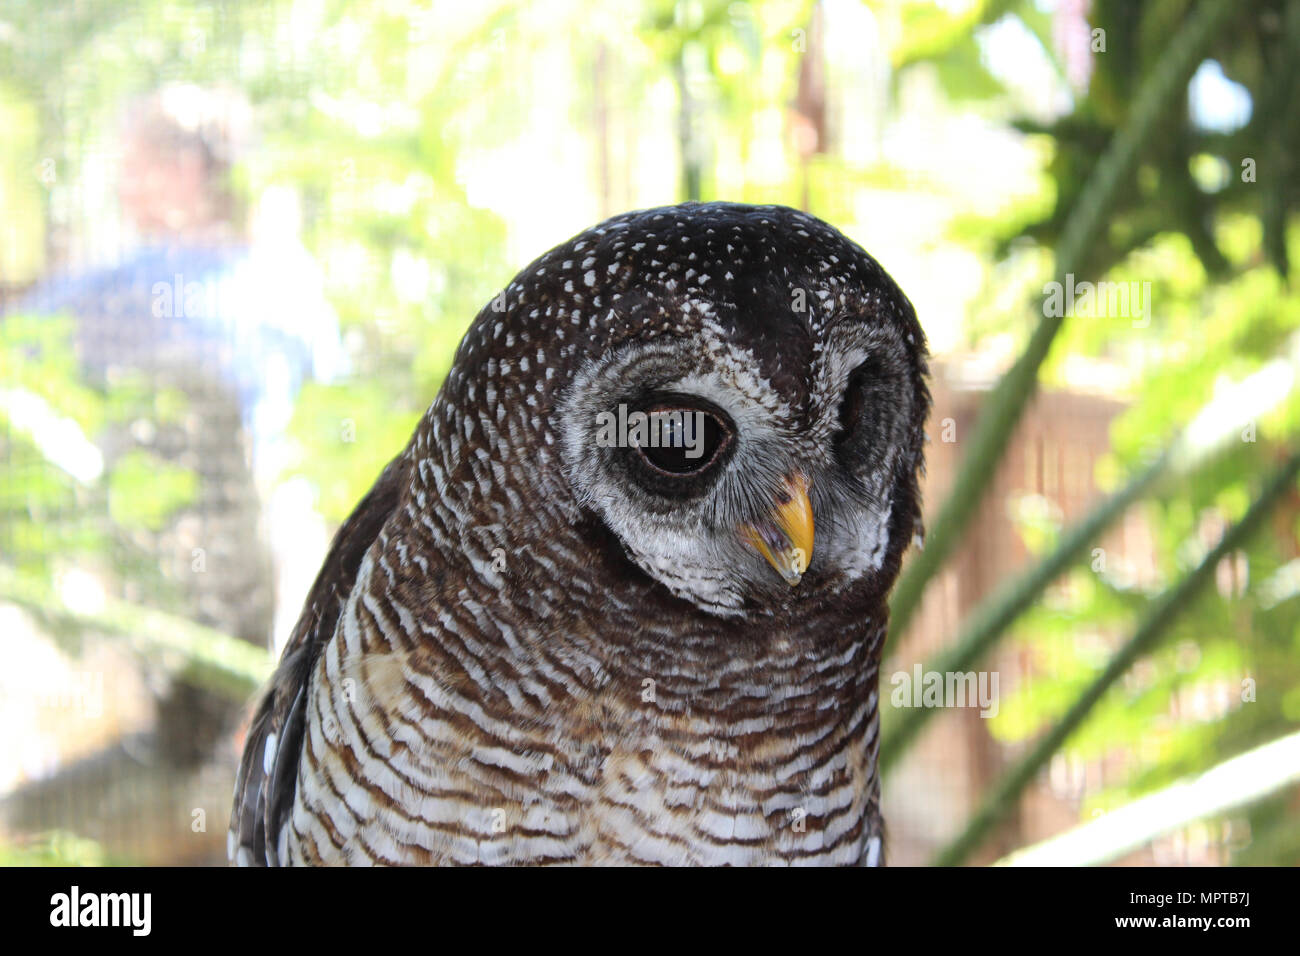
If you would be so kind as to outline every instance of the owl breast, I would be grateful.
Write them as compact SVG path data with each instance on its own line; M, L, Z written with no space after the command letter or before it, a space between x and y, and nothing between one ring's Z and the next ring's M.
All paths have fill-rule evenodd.
M687 695L666 666L659 677L628 682L582 660L580 653L540 661L522 634L496 633L489 642L450 615L422 623L385 588L383 564L368 556L335 631L316 662L308 689L305 737L291 814L278 839L278 859L293 864L664 864L875 863L880 857L878 786L874 773L878 720L873 664L876 635L851 639L829 660L781 639L767 640L761 671L742 655L703 688L693 676ZM677 667L694 675L688 659Z

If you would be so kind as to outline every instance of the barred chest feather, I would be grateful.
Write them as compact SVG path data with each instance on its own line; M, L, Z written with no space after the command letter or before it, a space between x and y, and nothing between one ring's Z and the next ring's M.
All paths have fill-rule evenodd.
M309 685L305 737L291 815L279 835L278 859L297 864L649 863L660 864L879 863L881 852L876 755L878 727L875 660L881 632L811 643L778 634L761 636L723 661L705 634L684 643L674 661L649 661L658 676L636 676L647 661L634 648L602 661L594 643L561 640L553 627L546 639L484 627L503 610L488 615L471 592L453 605L483 610L475 626L446 613L436 622L422 621L394 595L402 590L371 552L333 635L317 660Z

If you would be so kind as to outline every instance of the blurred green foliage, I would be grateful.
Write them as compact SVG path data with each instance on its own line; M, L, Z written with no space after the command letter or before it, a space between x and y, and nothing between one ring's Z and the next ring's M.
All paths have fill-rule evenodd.
M141 378L119 380L110 388L89 386L76 362L70 342L71 323L68 317L14 314L0 322L0 378L4 385L0 408L0 454L6 462L0 505L0 524L5 560L24 571L51 574L58 563L65 568L85 562L139 566L139 559L130 557L132 532L159 530L168 518L195 499L196 479L191 470L163 462L143 449L106 457L96 444L110 428L124 428L144 415L158 421L174 420L182 415L183 397L173 390L153 390ZM106 512L112 521L91 520L89 516ZM55 520L80 513L83 521Z
M1201 559L1223 526L1243 514L1259 481L1297 439L1300 397L1294 386L1300 294L1287 277L1300 242L1295 213L1300 195L1292 158L1300 147L1296 125L1277 113L1300 79L1300 3L1241 3L1206 53L1248 92L1253 109L1242 126L1206 130L1193 121L1190 96L1165 113L1136 171L1110 209L1102 235L1083 260L1065 264L1080 280L1151 283L1151 322L1079 317L1067 322L1043 373L1048 382L1064 382L1079 359L1105 359L1127 370L1133 400L1114 426L1107 474L1136 474L1215 395L1281 356L1290 356L1279 401L1257 416L1243 406L1236 424L1240 439L1178 483L1166 483L1139 509L1152 533L1154 579L1137 581L1130 569L1092 560L1068 575L1015 628L1016 644L1034 679L1012 693L992 726L1006 743L1029 741L1066 710L1164 589ZM1063 751L1071 762L1106 761L1110 786L1089 790L1084 810L1108 809L1296 728L1300 658L1300 606L1295 548L1300 522L1294 495L1279 508L1271 534L1257 536L1231 566L1220 566L1218 585L1184 609L1159 644L1096 709ZM1071 111L1051 123L1019 121L1020 128L1049 141L1055 202L1047 216L1006 229L990 217L984 239L1002 260L1033 259L1037 245L1053 246L1102 150L1124 124L1138 86L1159 66L1171 32L1196 5L1182 0L1097 4L1090 22L1105 31L1106 52L1092 58L1092 80ZM990 311L973 319L971 336L1007 329L1007 314ZM1246 821L1261 833L1278 810L1275 799L1250 810ZM1041 554L1048 546L1036 513L1023 538ZM1279 844L1272 863L1299 860L1292 840ZM1032 278L1021 289L1026 300L1042 301ZM1018 335L1027 337L1037 316L1026 311Z
M125 102L166 82L236 87L251 99L260 142L233 171L241 196L288 184L303 198L305 243L326 267L326 291L340 318L353 368L345 381L309 385L299 394L291 427L298 448L284 475L307 478L325 516L341 521L404 441L436 392L467 324L524 262L509 246L518 218L475 187L483 168L498 170L493 187L512 196L531 159L521 114L567 92L552 118L597 214L644 196L634 185L670 165L671 201L692 197L800 203L833 222L857 218L858 198L900 194L917 211L949 188L885 152L850 163L825 144L802 151L787 130L812 32L813 2L719 0L467 5L364 0L220 2L197 0L0 0L0 190L7 224L0 234L0 279L19 284L39 275L53 228L68 230L69 185L95 178ZM1128 402L1100 471L1118 482L1138 472L1215 394L1294 350L1300 330L1300 295L1289 277L1297 254L1300 132L1300 5L1294 0L1248 0L1205 53L1250 94L1250 118L1240 127L1198 127L1188 97L1162 115L1083 258L1065 265L1081 280L1151 283L1150 324L1112 317L1067 319L1042 372L1044 382L1065 385L1082 359L1124 369L1116 388ZM889 65L888 109L897 117L914 88L937 86L942 109L1022 132L1039 177L992 209L964 195L926 242L958 248L979 261L979 289L968 301L962 341L973 347L999 335L1024 345L1041 317L1042 285L1070 214L1180 25L1198 5L1190 0L1097 0L1087 27L1104 30L1104 50L1086 49L1087 88L1075 84L1079 51L1062 48L1055 13L1032 0L937 4L901 1L868 3ZM1278 510L1271 533L1258 535L1067 742L1063 761L1106 761L1108 786L1087 791L1082 819L1294 728L1300 723L1300 511L1293 496ZM1035 676L1005 695L991 732L1012 746L1031 740L1069 707L1163 590L1199 561L1225 523L1238 518L1300 424L1300 395L1290 386L1267 413L1240 423L1244 440L1152 493L1138 508L1151 532L1153 575L1083 562L1016 623L1011 643ZM8 421L0 431L7 481L0 520L6 559L37 575L85 559L156 576L131 555L133 534L156 530L194 494L193 476L136 453L108 462L104 476L84 483L49 461L34 438ZM175 397L146 395L129 384L100 392L80 382L61 323L10 316L0 323L1 387L35 395L92 440L153 404L152 414L178 414ZM1011 29L1027 39L1068 102L1050 119L990 38ZM1278 834L1273 854L1255 844L1246 859L1300 860L1294 805L1273 798L1245 815L1255 834ZM1026 544L1043 555L1063 530L1049 508L1022 509ZM100 509L113 524L49 525L45 515ZM643 132L665 96L676 122ZM586 224L576 210L551 239Z
M55 831L44 835L37 841L25 842L20 845L0 843L0 866L32 867L37 866L73 866L96 867L124 864L128 861L113 861L96 842L67 831Z

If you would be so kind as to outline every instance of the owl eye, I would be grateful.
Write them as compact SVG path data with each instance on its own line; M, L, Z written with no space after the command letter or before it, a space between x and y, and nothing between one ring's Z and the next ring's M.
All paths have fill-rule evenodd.
M881 390L882 383L878 359L870 358L850 372L839 412L839 430L837 441L843 443L853 435L873 393Z
M656 472L673 476L690 476L700 474L716 462L731 440L731 429L719 415L698 407L675 405L657 405L645 409L646 423L639 442L632 442L640 458Z

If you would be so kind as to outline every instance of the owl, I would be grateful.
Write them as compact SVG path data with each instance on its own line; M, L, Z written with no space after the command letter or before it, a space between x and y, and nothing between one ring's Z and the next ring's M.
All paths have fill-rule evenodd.
M920 524L918 482L929 401L925 339L908 299L874 259L830 225L790 207L690 203L618 215L580 234L528 265L471 323L440 391L410 439L339 530L248 732L232 812L229 854L241 864L879 864L883 859L878 757L878 674L887 627L887 594Z

